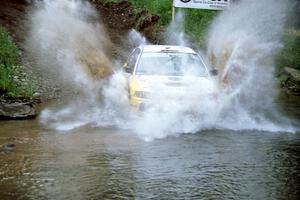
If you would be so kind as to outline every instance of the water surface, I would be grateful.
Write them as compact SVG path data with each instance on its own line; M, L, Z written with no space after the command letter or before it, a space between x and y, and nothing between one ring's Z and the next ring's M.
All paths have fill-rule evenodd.
M299 199L300 191L300 133L276 133L253 131L210 130L191 134L183 134L149 142L145 142L129 131L124 131L113 128L95 128L88 126L68 132L59 132L42 127L37 119L32 121L0 121L0 144L15 143L16 147L15 152L1 152L0 157L0 199L145 199ZM292 99L284 101L282 109L297 120L299 116L299 101Z

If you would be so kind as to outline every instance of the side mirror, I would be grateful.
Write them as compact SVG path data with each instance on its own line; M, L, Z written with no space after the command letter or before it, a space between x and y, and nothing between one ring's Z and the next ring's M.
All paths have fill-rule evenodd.
M132 69L127 66L124 68L125 72L130 73L132 73Z
M123 67L125 71L125 72L130 73L132 73L132 71L130 67L129 67L127 62L125 62L123 66Z
M212 69L211 71L210 69L210 74L213 76L217 76L218 74L218 70L216 69Z

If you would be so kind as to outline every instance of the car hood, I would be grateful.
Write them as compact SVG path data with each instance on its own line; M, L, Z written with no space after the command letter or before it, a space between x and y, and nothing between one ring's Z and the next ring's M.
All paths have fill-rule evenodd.
M158 94L162 92L167 93L183 93L194 92L207 94L208 93L214 93L216 89L216 85L214 81L214 80L209 77L184 76L167 76L147 75L140 75L136 77L143 91L147 91L152 93L157 92Z

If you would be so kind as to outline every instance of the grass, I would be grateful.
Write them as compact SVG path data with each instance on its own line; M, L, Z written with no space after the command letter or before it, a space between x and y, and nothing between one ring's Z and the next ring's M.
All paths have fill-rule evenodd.
M16 45L14 43L8 32L6 31L0 26L0 64L2 64L7 67L10 66L12 66L16 64L18 56L18 49Z
M160 21L161 25L166 25L171 21L172 13L172 0L129 0L133 5L136 9L147 10L156 15L160 16Z
M0 96L17 98L26 97L32 97L33 93L32 85L18 82L15 78L21 73L20 66L17 66L18 56L19 51L16 45L13 41L12 38L6 30L0 26ZM26 80L26 76L21 78Z

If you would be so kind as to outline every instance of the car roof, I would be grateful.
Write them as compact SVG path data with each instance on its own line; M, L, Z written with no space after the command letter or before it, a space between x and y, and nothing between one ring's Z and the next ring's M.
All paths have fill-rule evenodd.
M196 52L192 49L188 47L182 46L166 45L141 45L140 47L143 51L144 52L171 52L188 53L194 53Z

